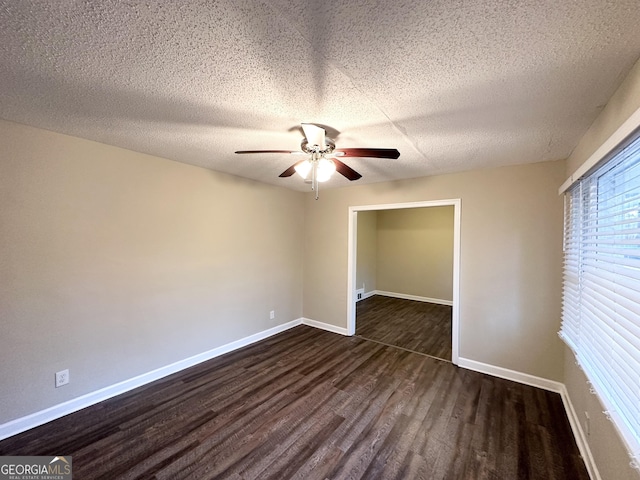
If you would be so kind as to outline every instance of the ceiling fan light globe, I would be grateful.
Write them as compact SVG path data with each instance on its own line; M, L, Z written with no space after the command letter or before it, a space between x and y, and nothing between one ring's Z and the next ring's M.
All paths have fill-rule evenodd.
M305 161L299 162L294 168L297 174L300 175L303 179L307 179L308 176L312 166L310 162L306 160Z
M336 170L336 166L334 162L329 159L323 158L318 161L317 174L317 182L324 182L329 180L332 175Z

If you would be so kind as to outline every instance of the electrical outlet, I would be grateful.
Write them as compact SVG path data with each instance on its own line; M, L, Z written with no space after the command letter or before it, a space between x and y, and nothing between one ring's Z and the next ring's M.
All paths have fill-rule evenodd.
M62 371L60 371L55 373L55 387L57 388L65 385L69 383L69 371L70 370L66 369Z
M272 310L269 315L270 317L270 319L274 319L275 317L275 312L276 311Z

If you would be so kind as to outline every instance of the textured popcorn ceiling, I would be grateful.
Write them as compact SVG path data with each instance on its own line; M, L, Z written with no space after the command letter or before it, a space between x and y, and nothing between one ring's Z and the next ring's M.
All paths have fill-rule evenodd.
M402 152L399 160L349 158L348 164L364 175L358 184L497 166L566 158L640 55L640 6L637 0L421 0L399 1L350 0L332 1L296 0L142 1L0 0L0 117L10 120L300 190L309 189L299 178L280 179L277 175L295 161L288 155L234 155L236 149L298 149L301 137L300 121L324 124L336 129L338 147L392 147ZM345 186L350 182L337 175L326 186Z

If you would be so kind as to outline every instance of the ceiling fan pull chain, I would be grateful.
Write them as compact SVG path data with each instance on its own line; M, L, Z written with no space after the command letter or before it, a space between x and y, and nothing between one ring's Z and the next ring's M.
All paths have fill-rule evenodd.
M317 171L318 163L315 152L312 158L312 188L315 192L315 199L318 200L319 194L318 182L317 177Z

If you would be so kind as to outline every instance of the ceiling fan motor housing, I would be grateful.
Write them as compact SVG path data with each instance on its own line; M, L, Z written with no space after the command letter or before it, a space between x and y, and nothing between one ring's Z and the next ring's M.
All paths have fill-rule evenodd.
M323 154L330 154L334 151L335 147L335 142L331 139L325 136L325 150L320 150L316 144L309 148L308 141L305 137L301 143L301 150L306 153L311 154L315 152Z

